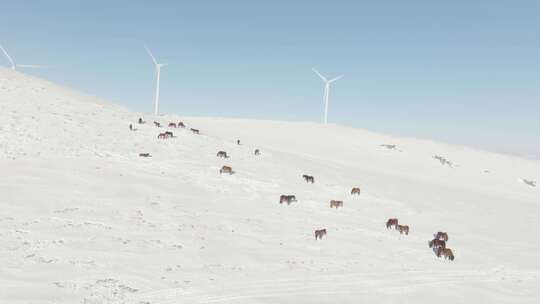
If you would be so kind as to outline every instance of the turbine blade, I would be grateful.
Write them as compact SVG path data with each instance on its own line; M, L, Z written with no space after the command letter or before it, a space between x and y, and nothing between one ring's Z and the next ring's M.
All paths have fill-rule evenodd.
M45 69L49 68L49 66L39 65L34 65L20 64L15 65L18 67L28 68L32 68Z
M343 77L344 77L344 75L340 75L340 76L334 78L328 81L330 83L331 83L340 79Z
M327 82L327 79L323 76L314 68L311 69L325 82Z
M13 69L14 67L15 69L15 63L14 61L3 47L0 44L0 48L11 64Z
M151 58L155 65L159 65L158 64L155 58L149 48L145 45L144 46L144 47Z

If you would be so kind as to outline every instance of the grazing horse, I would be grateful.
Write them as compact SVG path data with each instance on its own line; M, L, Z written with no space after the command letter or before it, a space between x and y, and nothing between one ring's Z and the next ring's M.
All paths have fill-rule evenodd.
M302 176L307 183L314 183L314 178L313 176L305 175L305 174Z
M438 233L434 235L435 240L436 239L440 239L441 240L448 241L448 234L445 232L436 232Z
M355 187L353 189L352 187L351 194L352 195L356 195L354 194L359 195L360 195L361 190L359 189L361 188Z
M260 155L260 150L259 149L255 149L254 154L255 155Z
M158 122L154 121L154 125L157 127L161 127L161 124Z
M444 256L445 259L448 259L452 261L454 260L454 256L452 250L449 248L445 248L439 247L436 253L438 258L439 257Z
M180 121L181 122L178 122L177 126L182 128L186 128L185 127L184 123Z
M195 134L200 134L199 130L198 129L190 128L191 131Z
M296 195L281 195L280 198L280 203L281 205L284 201L285 202L289 205L292 203L290 202L296 202L297 200L295 196Z
M171 138L174 137L173 133L171 131L167 131L165 132L166 136Z
M159 133L158 138L159 139L165 139L169 136L165 133Z
M146 122L141 118L139 118L138 121L139 124L145 124Z
M316 241L318 239L323 239L321 238L327 234L326 229L318 229L320 230L315 230L315 237Z
M225 173L229 173L231 176L234 172L231 167L227 166L222 166L222 168L220 170L220 174Z
M331 208L335 207L336 209L340 207L343 207L343 201L333 200L331 200L330 203L330 208Z
M218 157L225 158L229 158L229 157L225 151L219 151L216 156Z
M442 248L446 248L446 242L443 240L441 240L436 238L428 242L429 247L432 248L437 248L441 247Z
M396 218L391 218L387 220L386 224L386 228L388 229L392 227L393 225L397 230L398 223L398 219Z
M168 125L168 127L177 128L177 124L173 122L170 122Z
M148 153L139 153L139 156L142 157L150 157L152 156Z
M397 225L397 229L400 233L401 234L405 233L407 236L409 232L409 226L407 225Z

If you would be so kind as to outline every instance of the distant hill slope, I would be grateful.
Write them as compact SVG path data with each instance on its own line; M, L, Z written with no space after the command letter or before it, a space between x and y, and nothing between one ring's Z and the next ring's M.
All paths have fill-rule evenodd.
M0 69L0 210L0 303L393 303L397 301L421 303L434 300L440 303L534 303L540 296L540 242L534 233L540 229L540 186L527 185L521 180L540 181L540 162L423 140L393 137L336 125L231 119L169 116L143 116L147 124L136 124L140 114L11 70ZM438 259L427 245L434 232L447 230L455 261ZM393 216L411 227L409 236L385 228L385 221ZM296 195L298 201L289 205L278 203L280 195ZM188 129L166 128L168 122L184 121ZM218 174L223 164L233 167L235 175ZM314 230L325 228L328 233L322 240L315 240ZM158 140L157 134L168 130L176 137ZM330 208L329 200L343 200L343 208ZM313 175L316 183L306 184L301 175ZM231 155L227 160L215 156L220 149ZM361 196L351 196L351 187L361 187ZM200 135L191 134L190 127L200 129ZM160 121L164 127L156 128L152 121ZM150 158L139 157L139 153L150 153ZM137 129L130 132L129 123Z

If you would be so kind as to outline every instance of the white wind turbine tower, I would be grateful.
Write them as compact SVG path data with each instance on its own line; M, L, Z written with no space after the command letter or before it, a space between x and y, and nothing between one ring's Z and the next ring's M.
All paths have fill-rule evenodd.
M342 75L329 80L322 75L314 68L311 69L325 82L324 95L325 108L324 117L324 124L327 124L328 111L329 101L330 84L338 80L344 76Z
M15 62L13 59L1 45L0 44L0 49L4 54L6 58L7 58L11 65L11 69L15 71L17 67L26 68L47 68L47 66L38 65L20 64L15 63Z
M155 65L156 69L156 75L157 81L156 88L155 101L155 105L154 114L157 115L159 114L159 101L160 81L160 75L161 67L163 67L167 65L168 64L162 64L158 63L148 47L144 46L146 50L150 56Z

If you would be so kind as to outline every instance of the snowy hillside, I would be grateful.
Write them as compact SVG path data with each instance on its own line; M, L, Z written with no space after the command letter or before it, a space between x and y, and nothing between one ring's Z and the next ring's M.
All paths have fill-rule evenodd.
M538 303L540 299L540 224L540 185L528 184L523 181L540 182L540 162L428 141L393 137L335 125L170 116L155 117L143 115L11 70L0 69L0 266L0 303L377 303L423 303L434 300L440 303ZM437 231L447 231L455 260L439 259L427 245ZM388 218L399 218L399 223L410 226L409 236L384 227ZM296 195L297 202L279 204L282 195ZM168 122L184 121L186 129L167 128ZM320 240L315 240L314 231L325 228L328 233ZM172 130L175 138L157 139L157 134ZM236 174L219 174L222 165L231 166ZM343 208L329 208L330 200L343 200ZM304 182L303 174L314 176L314 184ZM215 157L219 150L227 151L228 159ZM362 188L359 196L350 195L352 187ZM192 134L190 128L200 129L200 135ZM151 157L140 157L138 153L149 153ZM155 127L153 121L161 122L162 128ZM136 123L140 116L148 123ZM129 123L137 129L130 132Z

